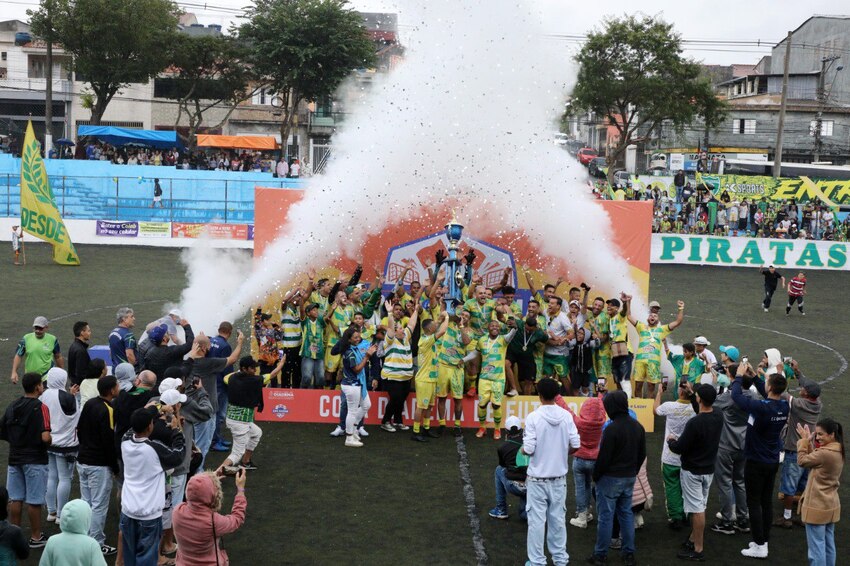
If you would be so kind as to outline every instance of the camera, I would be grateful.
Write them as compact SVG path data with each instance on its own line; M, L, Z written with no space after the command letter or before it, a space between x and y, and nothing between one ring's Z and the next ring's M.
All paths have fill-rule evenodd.
M711 367L715 370L714 371L720 374L726 374L726 367L720 362L718 362Z

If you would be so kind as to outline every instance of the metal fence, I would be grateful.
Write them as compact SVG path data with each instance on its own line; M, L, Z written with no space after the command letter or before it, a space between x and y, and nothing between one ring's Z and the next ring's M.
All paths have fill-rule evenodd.
M254 189L258 182L224 177L195 179L158 177L163 193L160 202L154 203L154 179L145 177L94 177L51 175L50 182L56 204L64 218L83 219L161 221L212 223L254 223ZM20 176L15 174L0 175L0 216L13 217L20 215ZM277 188L292 187L292 182L277 178L262 182L262 186Z

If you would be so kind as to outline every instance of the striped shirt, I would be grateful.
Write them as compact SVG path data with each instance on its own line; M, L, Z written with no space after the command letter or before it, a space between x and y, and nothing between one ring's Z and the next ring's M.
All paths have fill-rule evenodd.
M788 294L792 296L802 296L803 294L806 283L806 278L793 277L790 281L788 285Z
M284 348L292 348L299 347L301 343L301 325L300 316L294 305L288 305L282 312L281 321L281 325L283 333L282 343Z
M333 329L329 337L327 347L332 348L339 340L341 336L348 328L352 321L354 310L351 305L347 305L344 307L336 306L331 317L330 324Z
M465 354L465 347L462 341L462 334L456 323L450 322L446 332L440 340L439 345L438 357L439 363L450 366L458 366L462 361Z
M418 343L418 369L416 377L417 380L437 382L438 374L437 342L435 334L422 336Z
M405 327L401 339L397 335L391 340L388 335L384 342L384 346L385 352L384 363L381 374L382 378L395 381L405 381L410 380L413 376L413 360L411 348L411 332L409 328Z

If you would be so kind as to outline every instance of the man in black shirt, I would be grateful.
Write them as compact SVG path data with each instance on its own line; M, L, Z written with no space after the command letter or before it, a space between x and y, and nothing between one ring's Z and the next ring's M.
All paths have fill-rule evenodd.
M519 517L522 521L527 520L526 505L526 485L528 456L521 455L523 465L517 462L517 457L523 442L523 431L519 417L515 416L509 416L505 423L507 434L505 441L497 450L499 463L495 470L496 502L496 507L489 511L489 516L498 519L508 519L507 492L520 497Z
M39 399L44 387L40 373L30 372L23 375L22 381L24 396L11 403L7 408L0 426L0 439L9 442L9 457L7 473L7 486L10 502L9 507L12 524L20 526L23 504L27 503L28 508L27 512L31 529L30 548L40 548L46 545L47 537L41 530L41 507L45 502L48 467L47 447L52 443L49 410Z
M165 370L171 366L180 365L185 355L189 353L192 349L195 336L189 322L182 318L179 323L184 329L186 341L183 345L168 346L169 338L168 329L165 323L155 327L147 334L152 346L144 355L144 365L145 369L152 371L156 374L159 383L165 378Z
M84 321L78 321L73 325L74 341L69 348L67 358L67 365L68 377L73 385L80 385L85 378L91 360L87 351L90 345L91 331L89 324Z
M672 452L682 455L681 483L684 500L684 511L691 516L692 531L682 550L678 553L678 557L685 560L704 561L703 545L705 522L705 512L709 491L713 478L718 449L723 426L723 417L721 413L713 411L712 406L716 398L716 392L713 386L708 384L702 384L697 387L695 392L699 410L698 414L689 420L679 438L672 435L666 439L669 447Z
M770 265L767 269L761 268L760 271L764 278L764 289L765 293L762 305L764 309L764 312L769 312L772 298L777 287L777 283L780 282L783 290L785 286L785 278L777 271L773 265Z

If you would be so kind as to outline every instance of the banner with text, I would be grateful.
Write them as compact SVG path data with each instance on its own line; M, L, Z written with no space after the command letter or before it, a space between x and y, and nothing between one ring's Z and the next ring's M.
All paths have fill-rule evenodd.
M134 237L139 236L139 222L133 221L114 221L96 220L96 234L99 236Z
M242 224L220 224L212 223L208 224L192 223L185 223L173 222L171 236L174 238L196 238L205 237L221 239L242 240L248 240L248 225Z
M850 265L847 261L850 243L825 241L796 240L675 234L652 234L651 263L714 265L732 267L758 267L772 265L779 267L832 270L850 270Z
M263 392L264 396L264 410L255 414L256 421L327 423L338 424L339 420L341 399L339 391L320 390L265 388ZM504 401L503 421L513 415L517 416L524 422L528 414L539 406L539 399L535 396L517 396ZM654 431L653 399L631 399L629 404L648 433ZM388 401L387 394L380 392L370 392L371 407L365 418L365 424L372 425L380 424L385 412ZM464 397L462 401L463 409L462 426L476 429L479 425L477 414L477 399ZM403 414L406 423L410 424L415 409L416 397L412 392L405 403ZM575 413L580 413L581 405L588 399L583 397L565 397L565 401ZM447 413L453 415L454 400L447 399ZM492 414L489 409L486 421L492 425ZM436 410L432 409L432 422L437 423ZM448 422L454 422L451 417Z
M139 237L171 238L171 222L162 222L140 221L138 232Z

